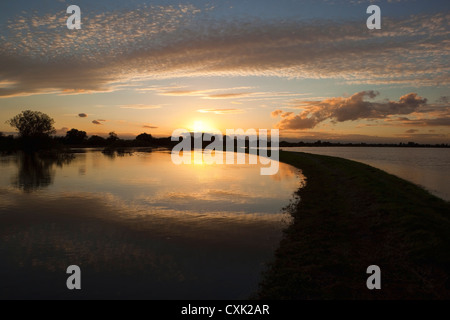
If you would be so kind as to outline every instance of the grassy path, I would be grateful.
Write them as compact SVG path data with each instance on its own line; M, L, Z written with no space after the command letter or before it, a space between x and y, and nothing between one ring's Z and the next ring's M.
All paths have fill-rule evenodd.
M295 221L286 231L269 271L264 275L259 292L259 298L264 299L450 299L450 203L435 197L420 187L370 166L344 159L303 153L281 152L280 160L301 169L307 178L307 186L297 192L302 200L290 209ZM382 290L367 290L366 281L369 276L365 271L369 265L379 265L382 273Z

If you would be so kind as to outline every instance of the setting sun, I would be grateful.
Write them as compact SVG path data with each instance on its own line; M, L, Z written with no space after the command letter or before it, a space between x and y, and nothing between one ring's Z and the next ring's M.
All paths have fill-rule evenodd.
M196 120L194 123L189 129L193 131L194 132L206 132L214 130L214 127L208 123L204 121Z

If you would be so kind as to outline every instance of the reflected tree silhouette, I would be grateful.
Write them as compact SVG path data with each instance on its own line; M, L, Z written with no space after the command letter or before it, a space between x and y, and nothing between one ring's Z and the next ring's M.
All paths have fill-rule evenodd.
M74 159L74 155L70 154L61 154L43 157L36 154L20 153L17 158L17 163L18 171L17 176L12 180L13 185L27 193L30 193L49 186L53 183L55 174L54 166L62 167L66 164L68 164Z

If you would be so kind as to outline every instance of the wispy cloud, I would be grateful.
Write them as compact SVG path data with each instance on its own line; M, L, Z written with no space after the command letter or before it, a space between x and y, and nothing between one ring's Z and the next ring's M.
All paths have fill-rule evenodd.
M195 97L199 97L205 99L229 99L240 98L250 96L258 93L255 92L239 92L242 90L246 90L253 89L253 87L242 87L220 88L199 90L187 89L186 87L182 87L168 88L166 87L158 88L157 87L150 90L157 91L159 95L170 96L178 96Z
M210 99L232 99L245 97L250 96L254 93L244 92L242 93L231 93L213 94L209 95L205 98Z
M136 104L132 105L120 105L119 107L123 109L129 109L142 110L159 109L163 107L159 105L149 105L139 104Z
M200 109L196 111L202 113L213 113L218 115L233 114L237 114L244 113L245 111L241 109Z
M0 97L55 92L66 94L116 91L122 83L135 79L152 79L205 76L272 76L288 78L313 79L332 78L351 83L375 83L429 86L441 86L450 84L448 75L450 68L448 63L450 47L448 23L449 15L445 12L432 15L419 15L396 19L384 18L383 29L374 33L361 26L361 21L349 21L340 23L316 20L307 22L249 19L245 21L193 20L201 10L192 5L169 6L142 6L142 10L112 11L94 15L86 14L82 32L69 32L65 26L65 16L60 16L55 13L42 16L27 14L17 17L2 27L0 45ZM230 98L243 92L182 92L173 90L161 94L171 95L195 94L210 98Z
M396 123L398 126L398 124L406 126L424 127L433 126L439 126L450 127L450 117L444 117L440 118L436 118L428 119L430 118L409 119L402 120L400 123Z
M282 99L289 97L299 97L307 95L309 94L307 93L279 92L275 91L260 92L256 91L247 91L253 89L257 89L254 87L246 87L224 88L220 88L200 90L190 90L185 87L170 88L164 87L160 89L156 88L146 89L144 90L148 91L150 90L158 92L158 94L168 96L199 97L203 99L227 99L244 101L258 101Z

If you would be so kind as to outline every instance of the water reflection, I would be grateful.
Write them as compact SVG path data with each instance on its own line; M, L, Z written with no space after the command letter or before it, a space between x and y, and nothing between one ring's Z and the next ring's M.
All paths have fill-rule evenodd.
M17 176L13 178L12 184L23 191L28 193L47 187L53 183L55 174L54 166L62 168L64 165L68 165L74 158L74 156L70 154L55 155L50 157L41 157L36 154L21 153L17 157L17 165L18 171Z
M246 299L256 289L261 273L278 245L287 216L281 211L301 184L299 171L280 163L279 177L260 176L260 166L242 165L174 165L168 152L136 152L131 156L110 158L98 151L89 151L68 159L51 159L12 157L2 162L0 180L0 276L0 298L69 298L74 296L65 287L67 265L77 264L82 268L84 289L79 294L84 298L204 299Z

